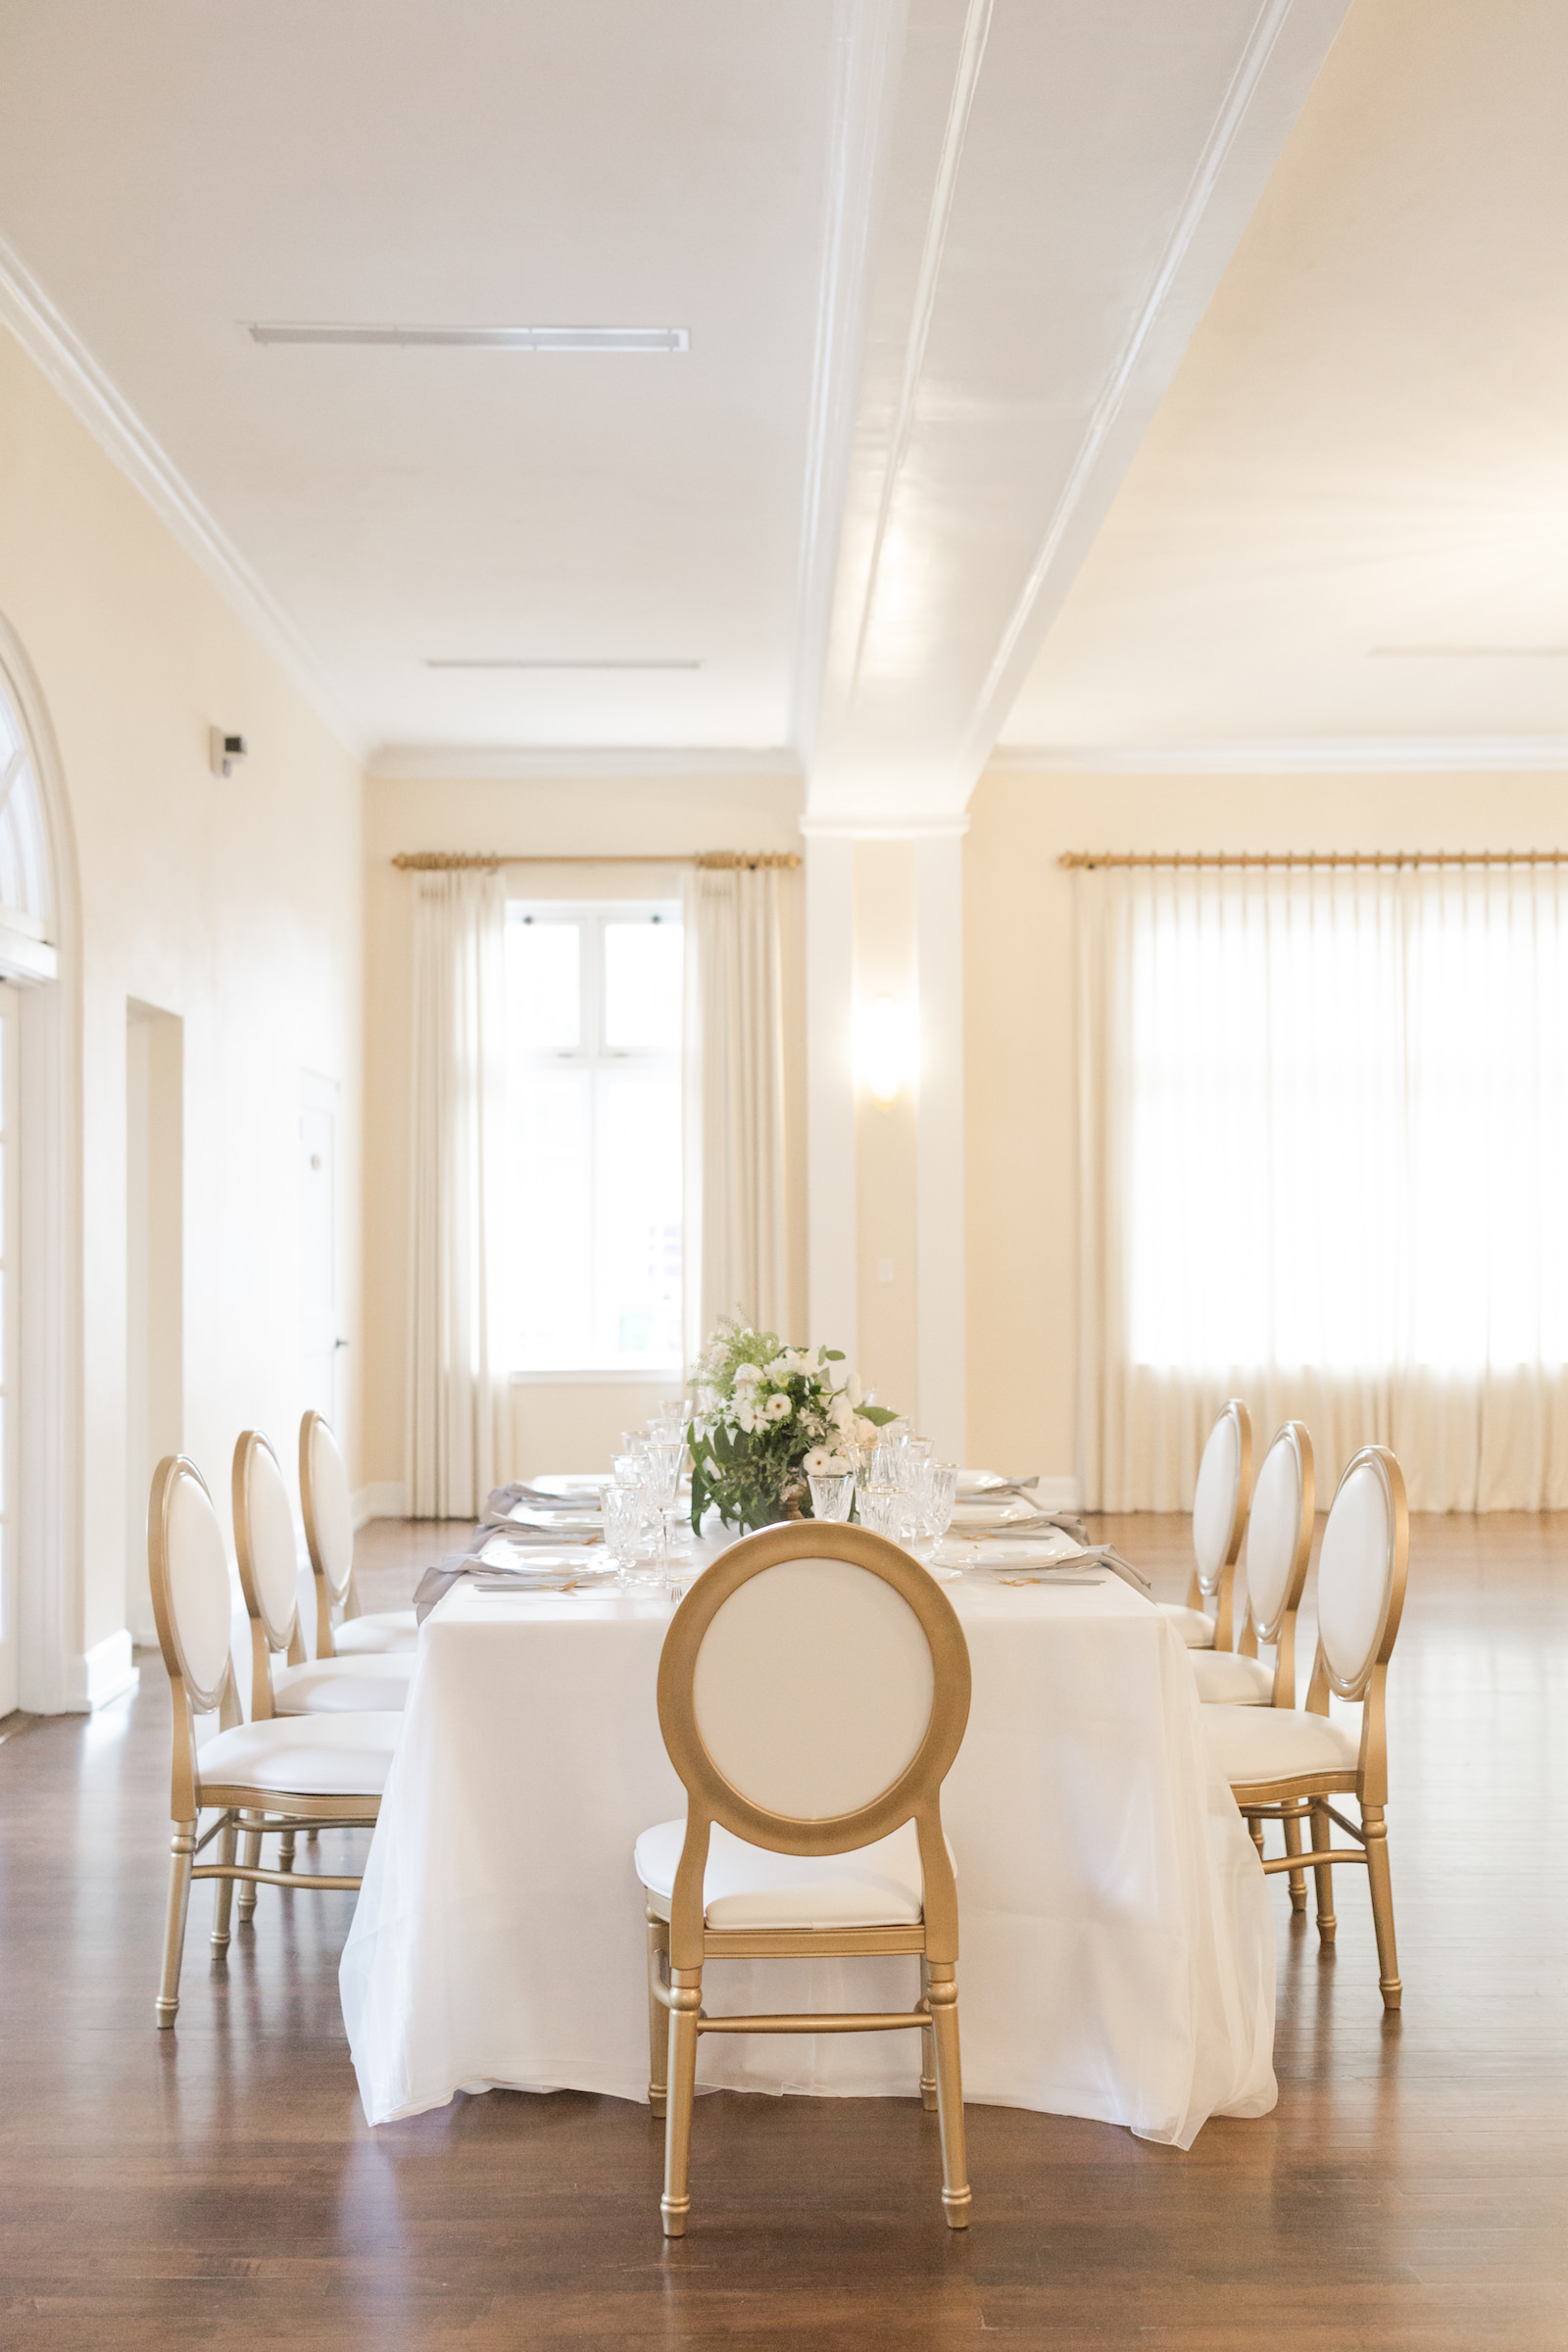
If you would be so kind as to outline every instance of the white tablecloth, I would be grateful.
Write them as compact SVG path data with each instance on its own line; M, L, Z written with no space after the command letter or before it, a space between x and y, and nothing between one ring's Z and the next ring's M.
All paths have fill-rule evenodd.
M1265 1878L1227 1788L1209 1782L1194 1678L1180 1638L1126 1585L1015 1588L968 1577L948 1587L970 1643L974 1695L966 1739L943 1794L944 1823L956 1857L960 1909L959 2011L965 2098L1102 2120L1186 2148L1209 2115L1257 2116L1273 2107L1274 1930ZM685 1810L656 1721L656 1672L670 1606L619 1596L486 1594L463 1584L429 1617L339 1980L365 2113L375 2124L442 2105L460 2088L573 2088L645 2100L648 2073L643 1902L631 1862L638 1832ZM914 2096L921 2044L910 2035L704 2036L699 2082L747 2090ZM704 1990L710 2011L912 2006L916 1963L897 1960L710 1964Z

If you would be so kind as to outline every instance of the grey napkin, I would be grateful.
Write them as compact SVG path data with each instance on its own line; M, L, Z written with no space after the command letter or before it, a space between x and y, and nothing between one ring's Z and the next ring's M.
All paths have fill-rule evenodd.
M519 1504L541 1512L571 1513L594 1507L593 1497L585 1494L566 1495L543 1491L521 1481L492 1490L487 1499L483 1523L493 1526L514 1524L509 1520L512 1509Z
M416 1623L420 1625L454 1584L478 1565L478 1555L489 1537L487 1529L481 1524L475 1526L466 1548L449 1554L425 1569L416 1590L414 1600Z

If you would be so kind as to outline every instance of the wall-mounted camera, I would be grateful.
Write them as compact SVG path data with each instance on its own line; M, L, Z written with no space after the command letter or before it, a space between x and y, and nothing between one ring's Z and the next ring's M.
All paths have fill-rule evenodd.
M210 729L210 760L213 773L225 779L232 775L235 765L247 758L247 742L243 735L225 732L222 728L215 726Z

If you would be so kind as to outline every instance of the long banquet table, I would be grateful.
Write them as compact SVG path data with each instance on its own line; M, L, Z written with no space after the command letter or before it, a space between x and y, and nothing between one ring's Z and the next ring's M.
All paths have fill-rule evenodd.
M1265 1881L1227 1787L1210 1781L1194 1679L1182 1642L1162 1615L1123 1583L1011 1586L978 1573L948 1585L970 1646L974 1695L965 1741L943 1792L944 1824L956 1858L960 1907L959 2008L965 2098L1103 2120L1185 2149L1210 2115L1258 2116L1273 2107L1274 1928ZM426 1620L396 1753L339 1974L343 2008L366 2114L372 2125L429 2110L462 2090L572 2088L646 2101L648 2073L643 1903L631 1862L635 1836L685 1807L656 1721L656 1673L671 1604L618 1593L493 1593L460 1582ZM699 2084L756 2091L915 2095L920 2039L910 2035L704 2036ZM895 2007L916 1999L915 1962L896 1960L711 1964L704 1993L710 2010Z

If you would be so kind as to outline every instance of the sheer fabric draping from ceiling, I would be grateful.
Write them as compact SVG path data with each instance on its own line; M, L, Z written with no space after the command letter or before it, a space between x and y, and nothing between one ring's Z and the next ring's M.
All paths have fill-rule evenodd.
M1323 1490L1363 1443L1393 1446L1418 1509L1568 1507L1568 889L1555 866L1488 868L1096 869L1079 873L1080 1284L1079 1479L1085 1508L1190 1508L1202 1439L1228 1394L1246 1397L1262 1440L1289 1416L1308 1423Z
M721 1314L789 1336L786 1253L784 1021L779 875L774 868L696 868L686 885L686 1313L688 1361Z
M498 1325L493 1309L501 1233L498 1174L504 1104L504 888L499 873L461 869L416 875L414 884L411 1244L406 1452L410 1510L416 1517L474 1517L504 1471L507 1369L493 1361Z

